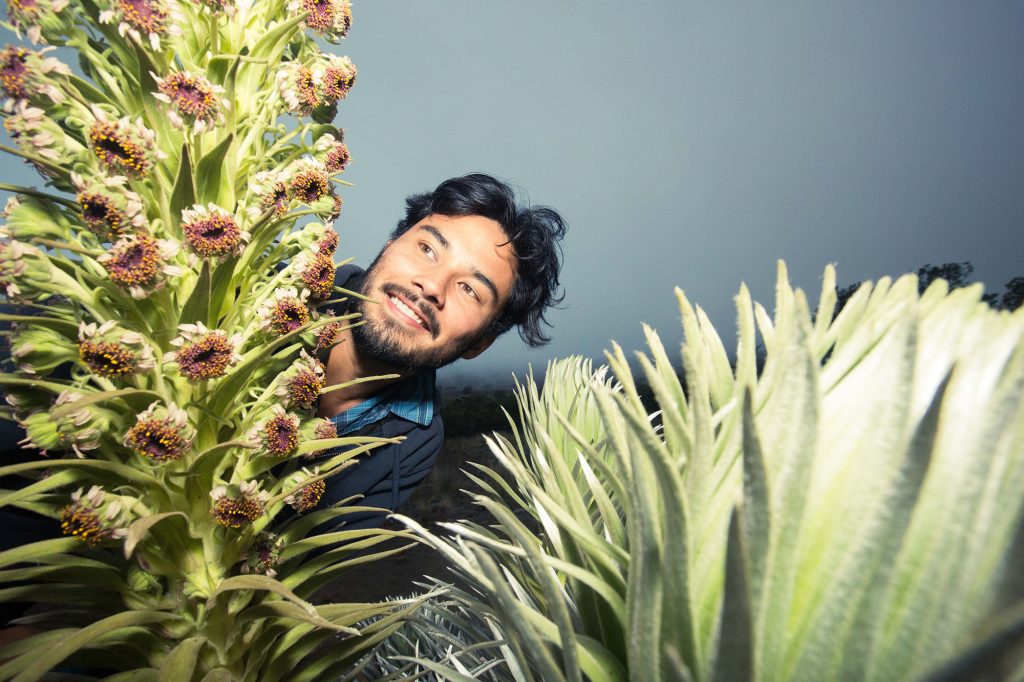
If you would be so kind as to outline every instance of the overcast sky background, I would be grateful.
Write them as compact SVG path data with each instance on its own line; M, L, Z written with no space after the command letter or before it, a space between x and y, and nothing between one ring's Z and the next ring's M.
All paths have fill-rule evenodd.
M776 259L787 260L792 280L816 298L824 265L837 262L840 285L914 270L926 263L970 260L978 280L997 290L1024 269L1024 2L780 2L578 1L356 0L351 36L333 50L351 57L359 69L359 81L338 114L354 159L346 178L356 186L345 190L339 254L367 265L403 211L405 195L430 189L445 178L475 170L511 181L532 203L553 206L567 219L563 308L551 312L553 343L529 352L512 332L477 360L458 362L442 374L442 383L458 384L483 373L501 378L574 352L597 358L614 338L627 350L642 349L641 322L652 324L671 348L681 341L674 286L705 308L729 347L735 334L733 298L742 280L771 311ZM25 172L17 161L5 157L5 177Z

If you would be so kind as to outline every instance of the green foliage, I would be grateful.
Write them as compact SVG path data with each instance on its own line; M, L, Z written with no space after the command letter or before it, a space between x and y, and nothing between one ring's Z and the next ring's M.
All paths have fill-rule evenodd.
M0 553L0 601L51 605L19 622L37 629L36 636L0 648L0 679L37 680L59 664L126 672L122 679L313 679L339 671L395 627L419 602L313 605L308 600L324 582L336 579L357 552L361 563L390 555L375 546L403 532L343 531L306 538L320 524L341 522L356 506L313 510L329 477L341 473L355 457L389 440L334 437L332 423L313 416L313 403L324 387L324 367L310 354L327 347L350 320L324 308L333 291L337 187L349 158L339 130L328 124L357 75L348 58L323 53L306 28L333 42L344 37L352 17L347 0L314 3L237 0L44 0L8 3L8 27L38 43L67 47L79 56L77 73L43 50L9 46L2 53L5 125L17 147L5 150L26 159L43 177L46 189L12 186L0 234L0 284L14 368L0 377L9 406L3 415L17 420L44 457L0 465L0 504L54 518L69 537L41 541Z
M678 293L685 337L682 353L687 391L653 330L645 330L651 355L637 358L662 412L656 420L645 410L621 349L608 354L617 385L576 357L550 365L543 391L531 380L518 389L522 427L512 439L496 436L490 446L511 476L477 468L483 492L476 498L498 521L490 528L467 522L445 524L452 537L438 537L406 519L406 523L446 556L457 576L451 603L438 602L376 657L378 667L392 652L450 679L465 679L466 671L486 669L485 679L592 680L898 680L978 671L977 660L1020 640L1019 617L1009 612L996 633L988 626L998 609L1024 596L1008 577L1017 575L1024 478L1024 314L993 311L981 301L978 285L950 291L940 279L919 296L915 276L863 285L833 322L835 275L829 267L815 317L802 291L792 289L780 264L774 317L752 301L744 287L736 298L740 333L734 369L707 317ZM758 333L768 356L762 373L755 371ZM428 645L432 638L451 643L449 648Z

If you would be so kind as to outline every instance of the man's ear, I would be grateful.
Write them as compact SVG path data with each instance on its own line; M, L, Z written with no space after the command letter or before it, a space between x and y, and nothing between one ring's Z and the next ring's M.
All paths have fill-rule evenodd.
M496 339L496 337L492 335L488 335L481 338L462 354L462 358L467 360L475 358L485 351Z

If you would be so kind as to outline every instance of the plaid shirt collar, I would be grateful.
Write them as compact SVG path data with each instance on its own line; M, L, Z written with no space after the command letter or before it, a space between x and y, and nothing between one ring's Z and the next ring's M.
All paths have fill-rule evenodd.
M382 420L390 414L424 426L429 426L433 418L435 394L435 371L428 370L400 382L337 415L333 419L339 436L352 433L368 425Z

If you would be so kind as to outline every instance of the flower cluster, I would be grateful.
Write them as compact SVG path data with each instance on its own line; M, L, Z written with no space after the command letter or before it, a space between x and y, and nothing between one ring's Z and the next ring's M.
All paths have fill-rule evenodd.
M0 83L7 97L2 110L11 114L19 104L35 103L60 104L66 99L61 89L51 82L51 75L70 75L70 70L68 66L54 57L44 57L45 53L56 48L48 47L37 52L16 46L9 46L0 51Z
M64 131L58 123L46 115L44 110L22 102L14 106L14 113L4 120L4 127L23 152L41 160L32 164L39 173L50 178L55 176L53 166L70 167L85 156L86 149Z
M223 124L225 120L223 110L229 103L222 101L220 97L225 91L223 87L213 84L203 76L181 72L177 72L161 78L151 73L158 85L159 91L152 94L157 99L173 106L167 117L176 128L184 128L190 123L193 133L198 134L210 129L215 125Z
M116 22L119 34L123 37L129 37L138 44L143 45L147 42L155 52L161 50L161 39L169 35L181 35L182 31L179 25L183 18L175 11L173 2L165 3L158 0L112 0L99 16L99 22L108 24Z
M166 407L158 403L153 403L143 412L137 415L137 422L129 429L124 438L124 444L138 455L149 459L156 463L163 463L177 460L190 451L196 433L189 424L186 412L170 402Z
M272 533L261 531L256 536L241 566L240 570L242 574L257 573L273 577L277 575L276 567L281 564L283 560L280 553L284 546L283 539Z
M293 287L276 289L272 295L261 307L258 313L261 328L281 335L286 334L302 327L310 322L310 313L306 303L309 293L305 290L299 292Z
M217 486L209 493L213 503L210 512L215 522L229 528L238 529L256 522L264 513L265 502L269 499L269 495L266 491L260 490L260 483L256 481L246 481L240 484L222 485Z
M10 354L19 372L32 376L45 376L62 364L75 361L78 357L78 350L75 344L62 334L48 327L33 326L22 329L18 328L12 334L10 345Z
M109 240L134 232L144 231L147 227L141 196L127 188L127 178L120 175L84 178L77 173L71 173L72 184L77 191L76 199L80 207L83 221L88 229L104 240Z
M95 119L87 134L92 150L103 166L115 175L124 174L140 178L146 176L152 168L155 161L166 157L156 146L156 140L154 132L146 127L140 117L133 122L127 117L114 119L100 107L93 105L91 109Z
M302 486L284 498L284 502L300 513L304 513L313 509L318 505L326 489L326 486L323 479L311 480L319 475L319 469L315 467L313 471L304 468L287 481L286 485L290 488Z
M288 8L291 13L308 12L304 21L304 26L321 34L326 39L332 42L337 42L346 36L352 24L352 12L349 0L290 0Z
M350 153L347 146L340 137L336 139L332 133L327 133L318 138L314 146L314 151L317 157L321 159L329 173L333 174L343 172L351 161Z
M333 320L317 328L315 332L317 340L316 348L317 352L328 350L338 343L342 332L345 328L345 324L340 320Z
M282 397L286 405L294 404L301 408L307 409L313 407L319 398L321 390L326 386L324 367L321 362L302 350L299 359L294 362L291 367L278 377L278 385L275 390L275 394Z
M139 333L118 329L116 321L110 320L98 326L94 323L81 323L79 327L79 361L96 375L106 378L121 378L155 367L155 361L152 350Z
M96 546L106 540L124 538L127 534L127 527L133 516L131 512L131 500L126 504L124 498L105 492L101 487L93 485L86 493L81 487L71 495L72 502L61 511L60 516L61 529L64 534L76 537L92 546Z
M85 452L99 447L101 437L111 422L108 413L92 406L86 406L60 417L54 417L52 411L35 412L19 422L27 435L20 443L23 447L35 448L46 454L51 451L61 451L70 449L80 458L85 456ZM53 405L54 410L81 400L84 396L77 391L66 390L60 393Z
M260 443L266 452L279 457L285 457L295 451L299 441L299 429L300 421L298 417L288 413L280 405L275 405L271 411L271 415L250 433L250 440Z
M218 378L225 375L229 367L241 360L241 355L237 352L242 340L240 333L229 337L226 332L219 330L210 330L201 321L194 324L185 324L178 326L182 334L170 343L179 349L165 354L163 361L177 364L179 373L192 383Z
M346 97L356 81L358 73L355 66L348 57L332 55L319 57L311 66L298 61L291 61L281 67L277 75L278 90L289 111L300 116L310 115L314 110L323 107L331 108Z
M331 188L329 172L324 162L311 157L306 157L292 164L283 170L262 171L254 175L249 185L250 191L257 201L246 209L247 216L255 220L270 210L278 217L285 216L294 201L307 205L317 214L332 221L340 212L342 201Z
M294 266L298 272L300 279L314 301L323 301L329 298L334 289L335 265L332 256L316 251L304 251L296 257Z
M338 437L337 429L334 420L318 418L308 423L304 426L303 433L304 439L313 440L321 440L334 439ZM307 459L316 459L328 453L328 449L322 449L308 452L303 456Z
M109 251L97 259L106 269L112 282L128 291L133 298L141 299L163 286L164 282L162 275L179 276L183 273L183 269L168 262L178 251L178 244L171 240L156 240L144 232L123 237L113 244Z
M58 16L69 4L69 0L7 0L7 7L8 18L17 31L24 29L32 43L43 43L44 33L53 33L52 29L59 28L61 22Z
M250 190L259 200L259 207L253 206L248 209L248 215L255 220L263 213L267 211L272 211L276 217L283 217L289 209L291 197L285 173L278 171L262 171L255 174L250 181Z
M223 258L241 253L251 236L248 232L241 230L234 216L211 202L206 206L196 205L182 212L181 225L185 241L192 251L202 257Z
M312 205L326 197L330 192L328 175L323 164L310 159L301 161L295 166L289 185L290 194L300 202L308 205Z

